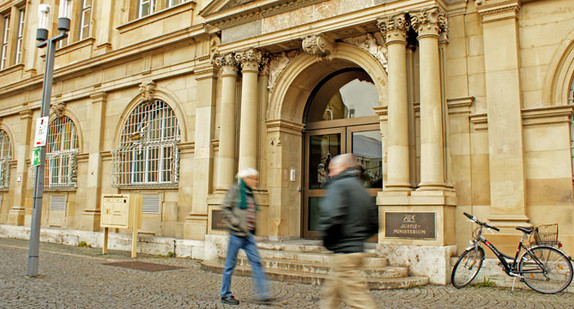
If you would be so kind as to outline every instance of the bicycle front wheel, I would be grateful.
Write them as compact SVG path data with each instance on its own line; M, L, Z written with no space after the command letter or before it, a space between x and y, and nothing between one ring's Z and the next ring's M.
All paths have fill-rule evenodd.
M537 246L525 251L519 261L519 272L524 278L525 284L535 291L546 294L552 294L560 292L569 286L573 277L573 268L570 259L561 251L555 248L548 246Z
M454 287L459 288L459 289L468 285L477 275L481 268L485 255L484 250L480 247L466 249L461 255L455 264L452 271L451 277L451 281Z

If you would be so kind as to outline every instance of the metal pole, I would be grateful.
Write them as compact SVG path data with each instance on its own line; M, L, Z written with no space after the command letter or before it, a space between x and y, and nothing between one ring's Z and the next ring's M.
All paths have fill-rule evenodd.
M39 245L42 202L44 182L44 174L46 150L46 145L41 146L40 164L36 166L36 171L34 187L33 205L31 223L27 276L34 277L38 275L38 267ZM42 94L42 101L40 113L40 117L45 117L49 115L50 104L53 79L53 71L56 42L62 38L60 35L47 41L47 47L45 71Z

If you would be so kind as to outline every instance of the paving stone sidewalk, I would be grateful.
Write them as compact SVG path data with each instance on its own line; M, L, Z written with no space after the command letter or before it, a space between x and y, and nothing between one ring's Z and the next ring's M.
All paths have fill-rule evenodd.
M161 257L147 255L139 256L135 261L178 267L170 270L148 271L109 265L108 263L132 261L128 252L111 251L108 255L101 255L100 248L84 248L46 243L40 243L39 271L40 276L27 279L28 241L0 238L0 308L182 308L270 308L255 304L251 278L234 277L232 291L241 302L240 306L225 306L220 303L218 295L222 275L200 270L199 262L189 259ZM562 293L555 295L544 295L528 290L520 290L510 293L510 289L493 287L469 288L458 290L450 286L429 286L402 290L370 291L379 308L574 308L574 293ZM283 282L271 281L271 289L278 302L270 307L277 308L319 308L321 287Z

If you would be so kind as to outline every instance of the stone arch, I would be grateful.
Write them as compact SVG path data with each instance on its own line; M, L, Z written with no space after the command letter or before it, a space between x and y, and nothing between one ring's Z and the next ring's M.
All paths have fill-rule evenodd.
M182 111L180 102L177 100L175 95L164 89L156 89L153 94L153 99L157 99L161 100L171 108L177 119L180 132L181 142L187 141L187 128L183 111ZM139 92L128 104L126 108L125 108L116 125L114 145L119 145L121 142L121 137L125 123L136 107L143 102L144 96Z
M333 72L339 70L349 68L360 68L364 69L373 81L380 98L379 106L386 104L386 91L387 75L381 63L372 55L366 51L350 44L342 43L337 43L334 48L334 53L330 56L332 60L320 60L314 56L307 54L302 54L296 57L293 60L280 75L269 100L268 120L282 119L294 122L302 122L302 118L307 100L313 90L320 81ZM297 102L297 104L284 104L287 102Z
M574 74L574 29L572 29L561 43L554 54L549 65L543 89L543 98L546 103L551 106L558 106L568 104L568 95Z
M326 78L333 73L341 70L357 68L363 69L372 79L380 99L378 105L383 105L386 100L386 91L387 75L382 64L370 53L354 45L345 43L336 43L328 59L321 59L308 54L300 54L291 60L284 70L277 77L277 81L269 97L266 121L266 140L261 142L266 143L266 154L267 188L269 192L269 201L268 234L271 238L276 237L303 237L303 195L298 192L298 186L303 185L303 145L304 115L307 102L317 86ZM290 179L290 175L296 176Z

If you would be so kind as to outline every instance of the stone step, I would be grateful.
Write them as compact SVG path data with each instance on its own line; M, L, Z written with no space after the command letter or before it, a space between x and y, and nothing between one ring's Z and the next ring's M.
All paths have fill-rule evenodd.
M319 263L305 262L300 260L278 259L268 259L262 258L262 263L266 269L273 269L297 272L309 273L328 274L330 269L329 263ZM376 261L368 263L371 265L365 267L365 273L367 277L382 278L405 277L409 275L409 271L407 267L389 267L386 259L378 258L367 258L366 261L371 260ZM249 263L246 257L238 255L237 261L237 265L244 266L249 266ZM222 266L225 264L225 257L219 257L217 263Z
M296 241L285 241L277 242L265 241L257 242L257 245L260 250L287 251L291 252L316 253L329 253L329 251L322 246L322 241L318 240L298 240ZM372 243L365 243L365 252L373 254L375 253L375 248L376 244Z
M287 271L276 269L266 269L266 273L269 279L278 281L299 283L315 285L322 285L329 274ZM367 275L366 280L370 289L380 290L385 289L390 289L409 288L428 284L428 278L424 277L376 278L368 277ZM216 261L204 261L202 264L202 268L206 270L218 273L222 273L223 269L222 265ZM250 266L244 265L237 265L234 271L234 274L242 276L251 276Z
M330 259L331 253L327 252L315 252L317 253L309 252L287 251L263 249L259 249L259 254L262 259L285 260L294 260L303 262L324 264L328 264ZM365 267L369 268L372 267L384 267L388 265L388 260L382 257L378 257L373 253L366 253L365 262ZM240 249L238 256L240 258L245 258L244 252Z

